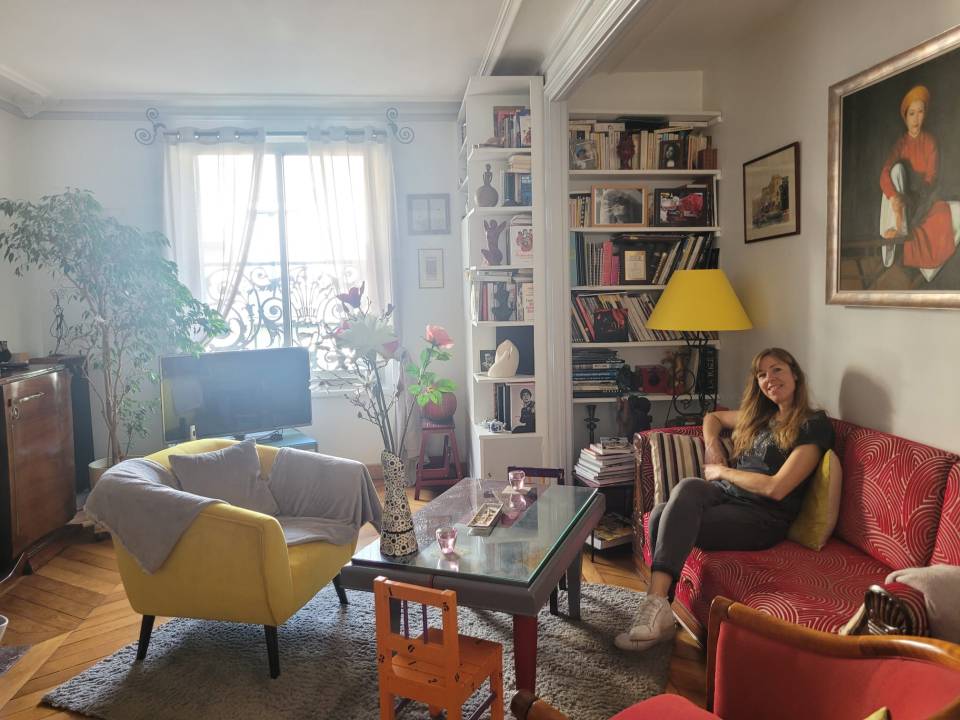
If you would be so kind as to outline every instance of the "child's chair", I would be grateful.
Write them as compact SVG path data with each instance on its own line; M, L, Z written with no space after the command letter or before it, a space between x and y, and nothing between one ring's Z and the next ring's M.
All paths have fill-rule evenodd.
M394 697L406 698L429 704L431 715L438 715L441 709L447 710L447 720L462 720L462 705L482 684L486 678L490 678L490 695L469 719L477 720L489 706L492 720L504 720L502 649L498 643L458 634L457 605L456 592L449 590L439 590L387 580L381 576L374 581L377 652L381 720L395 720ZM408 600L421 604L423 632L419 637L411 637L408 614ZM439 607L442 613L442 629L427 627L427 606ZM401 634L391 627L390 602L402 603Z

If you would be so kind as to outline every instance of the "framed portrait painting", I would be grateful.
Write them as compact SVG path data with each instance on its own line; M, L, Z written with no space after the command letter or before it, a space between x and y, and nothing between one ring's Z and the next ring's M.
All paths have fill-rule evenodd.
M960 77L960 26L832 86L829 92L829 134L827 302L833 304L879 306L960 308L960 123L960 96L955 78Z
M592 214L593 226L643 225L645 198L643 187L634 185L594 185L592 189Z
M749 161L743 165L743 196L745 233L744 238L746 243L798 234L800 230L799 186L800 172L799 142L796 142Z

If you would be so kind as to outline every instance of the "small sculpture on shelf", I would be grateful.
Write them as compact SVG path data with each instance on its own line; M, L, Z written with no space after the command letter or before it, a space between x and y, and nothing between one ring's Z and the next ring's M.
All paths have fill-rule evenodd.
M488 372L488 377L495 378L511 378L516 376L519 365L519 351L515 344L509 340L505 340L497 347L495 360Z
M632 169L632 160L635 154L635 150L633 138L633 134L628 133L624 133L617 147L617 151L619 158L619 170L628 170Z
M494 291L493 298L496 304L492 307L490 311L496 321L508 321L516 317L516 303L511 301L510 294L506 287L506 283L497 283Z
M497 205L499 198L499 194L492 184L493 175L490 164L487 163L483 175L483 184L477 188L475 195L476 203L478 207L493 207Z
M637 395L631 395L618 400L617 414L618 432L620 436L632 438L635 433L649 429L652 425L651 404L648 398Z
M499 223L495 220L484 220L483 224L485 232L488 247L485 249L481 249L481 254L488 265L493 266L497 266L502 263L504 256L503 252L499 247L499 237L508 224L506 220Z

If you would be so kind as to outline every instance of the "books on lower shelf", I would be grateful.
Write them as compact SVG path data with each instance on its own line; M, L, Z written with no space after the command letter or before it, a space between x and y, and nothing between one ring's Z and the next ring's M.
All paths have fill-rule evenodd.
M587 537L586 544L591 545L596 549L605 549L631 543L633 539L633 528L629 520L625 517L616 513L607 513L602 517L592 535Z
M633 449L628 447L623 449L602 448L599 443L593 443L589 447L583 448L574 470L578 477L588 484L599 485L605 485L630 481L634 478L636 466L636 459Z
M617 378L625 365L625 361L619 356L616 350L597 348L598 349L574 350L572 366L573 397L619 396L623 392Z
M576 285L615 285L626 284L649 285L666 285L675 270L710 268L716 264L713 233L684 234L616 233L607 239L588 237L583 233L573 233L571 250L572 274Z
M472 283L472 318L476 321L531 321L535 320L534 286L531 271L518 271L520 272L485 273Z

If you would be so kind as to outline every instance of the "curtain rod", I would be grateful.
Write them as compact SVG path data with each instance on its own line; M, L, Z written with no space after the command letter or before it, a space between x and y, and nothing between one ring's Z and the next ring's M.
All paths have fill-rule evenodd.
M399 110L393 106L385 110L388 129L366 128L338 128L337 130L347 136L370 135L374 140L387 136L389 131L400 144L411 144L416 136L413 129L408 126L400 127L398 122ZM181 130L167 130L166 125L160 121L158 108L152 107L145 111L146 119L152 124L152 129L138 128L134 133L135 139L142 145L152 146L159 136L180 138ZM309 137L310 130L303 131L264 131L264 135L278 137ZM191 129L194 137L201 138L205 137L221 139L221 130L201 130ZM230 129L236 138L257 136L262 131L256 130ZM321 136L331 136L331 129L320 129L313 131Z

